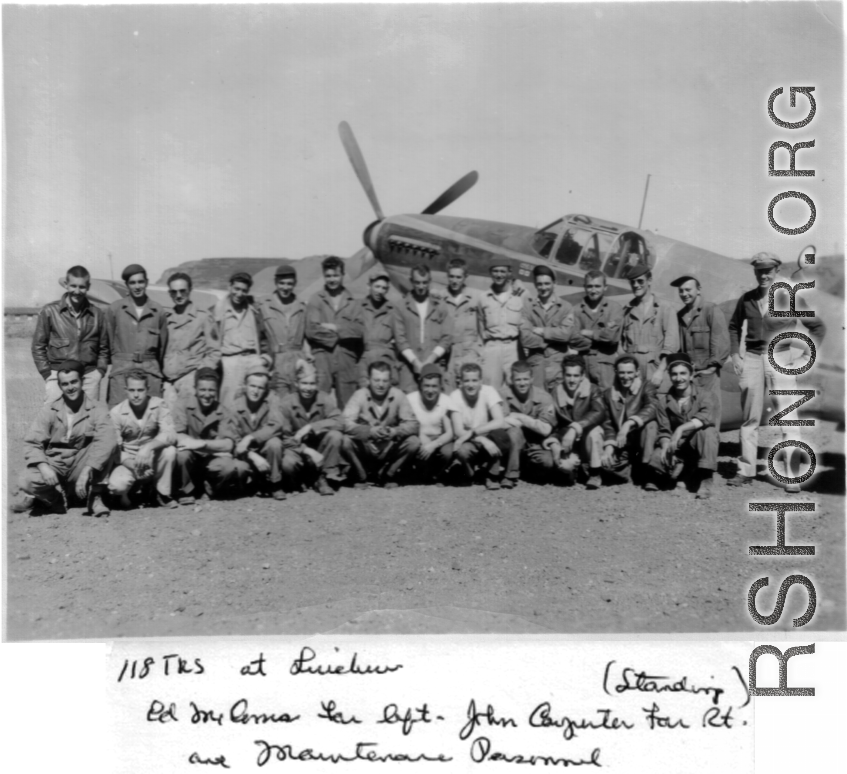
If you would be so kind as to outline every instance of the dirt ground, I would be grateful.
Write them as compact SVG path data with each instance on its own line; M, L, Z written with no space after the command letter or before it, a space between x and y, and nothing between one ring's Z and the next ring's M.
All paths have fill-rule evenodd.
M750 557L747 546L775 542L775 516L747 512L747 500L783 500L783 492L762 481L741 492L726 487L738 449L737 432L722 434L720 475L713 500L701 503L688 493L647 493L629 484L591 491L524 484L512 491L489 492L482 487L345 490L331 498L307 492L281 503L255 498L226 503L210 502L179 510L143 509L94 520L75 508L67 514L35 518L6 511L6 640L101 639L127 636L306 634L321 632L367 633L528 632L587 633L760 631L746 609L747 590L758 577L771 577L771 585L759 593L759 611L770 614L781 580L792 572L809 575L817 590L817 611L807 630L845 628L844 435L825 423L817 428L812 444L819 453L819 474L801 498L816 502L815 515L788 515L788 543L817 545L815 557ZM22 438L42 399L42 383L32 364L27 339L6 339L5 367L8 492L14 493L22 461ZM806 591L793 588L777 628L791 630L791 620L806 611ZM767 449L775 436L770 429L761 434Z

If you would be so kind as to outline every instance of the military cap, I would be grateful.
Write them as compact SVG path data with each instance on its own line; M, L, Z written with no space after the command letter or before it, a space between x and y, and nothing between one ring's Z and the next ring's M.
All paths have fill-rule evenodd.
M534 278L544 275L548 276L555 280L555 275L553 271L549 266L545 265L538 265L534 267L532 274Z
M84 374L85 366L79 361L70 359L62 362L57 369L57 373L62 372L77 372L81 378Z
M250 287L252 287L253 281L252 276L248 273L243 271L239 271L232 274L229 279L229 283L240 282L246 283Z
M513 268L512 260L504 256L494 255L491 260L489 264L489 269L497 267L505 267L509 269Z
M283 277L292 277L296 280L297 276L296 271L294 267L290 265L280 265L276 270L274 276L276 280Z
M629 274L628 272L627 280L635 279L644 275L651 271L650 267L646 263L642 263L637 265L630 269Z
M139 273L144 274L146 279L147 275L146 271L140 264L131 264L124 269L120 277L126 282L134 275Z
M384 280L390 282L390 276L386 270L382 269L378 269L375 273L371 274L368 280L369 284L377 280Z
M214 380L219 386L221 379L221 377L216 369L209 367L201 367L195 371L194 378L195 385L202 380Z
M699 280L695 277L691 275L683 275L670 283L670 286L679 288L686 282L693 280L699 284Z
M680 352L667 355L667 364L668 372L674 365L685 365L688 369L693 374L694 368L691 358L688 354Z
M422 380L429 377L438 376L439 378L443 377L443 372L439 365L434 363L431 363L424 366L421 371L420 378Z
M759 252L752 257L750 264L756 269L765 269L778 268L782 263L780 259L772 253L766 252Z
M271 374L267 368L264 364L258 364L251 368L246 371L244 378L245 383L250 376L260 375L268 377L270 380Z

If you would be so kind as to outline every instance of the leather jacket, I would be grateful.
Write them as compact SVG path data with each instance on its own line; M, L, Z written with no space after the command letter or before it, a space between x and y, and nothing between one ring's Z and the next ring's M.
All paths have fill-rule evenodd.
M64 361L69 359L78 360L84 364L86 373L96 369L105 375L109 362L109 352L104 312L88 302L76 319L71 313L67 293L60 300L47 304L39 314L31 349L36 369L45 379Z

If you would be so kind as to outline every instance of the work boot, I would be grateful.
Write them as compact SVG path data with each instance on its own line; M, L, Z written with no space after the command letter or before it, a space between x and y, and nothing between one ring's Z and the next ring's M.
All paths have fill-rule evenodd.
M600 473L598 470L591 470L589 477L586 482L586 489L593 490L599 489L602 485L602 481Z
M63 498L57 494L48 500L36 498L30 513L31 516L41 516L55 514L62 514L67 512L64 507Z
M35 498L29 494L21 492L17 500L11 503L10 508L13 513L26 513L31 511L35 503Z
M193 506L196 502L194 497L190 495L184 495L178 499L178 504L181 506Z
M329 484L324 476L320 476L316 482L315 489L320 495L325 496L331 496L335 494L335 492Z
M102 517L108 517L110 514L110 510L105 504L100 494L93 494L89 496L88 513L92 516L97 518Z
M359 481L354 484L353 488L357 490L367 490L370 486L369 482L365 481Z
M278 486L278 487L274 488L272 492L272 498L278 501L283 501L287 499L287 496L285 492L282 487Z
M165 495L157 492L156 502L158 506L170 509L174 509L178 507L178 502L169 495Z
M501 489L501 483L497 479L491 478L487 478L485 484L486 489L491 490L497 490Z
M502 488L507 489L512 489L518 486L518 480L514 478L504 478L501 483Z

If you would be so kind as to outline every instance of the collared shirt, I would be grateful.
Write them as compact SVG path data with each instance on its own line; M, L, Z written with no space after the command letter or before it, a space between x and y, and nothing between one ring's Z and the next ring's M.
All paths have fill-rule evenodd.
M522 316L523 304L522 298L513 294L511 290L506 291L498 296L494 294L493 290L489 289L480 296L478 303L480 335L483 341L494 340L512 340L517 339Z
M332 430L342 431L344 427L343 419L334 397L330 394L318 391L308 409L303 405L300 395L296 392L288 394L281 400L280 409L285 421L285 432L295 433L307 425L311 425L315 433L319 435Z
M229 414L220 434L221 438L231 438L236 444L248 435L252 436L256 445L260 446L272 438L291 434L287 427L281 410L280 399L274 392L269 392L259 406L255 413L252 413L247 403L246 395L242 393L237 396L229 407Z
M176 441L176 434L171 413L163 398L149 397L144 413L140 418L136 416L127 399L111 408L110 415L119 439L122 461L135 456L141 447L155 438L167 445L174 445Z
M392 386L381 404L374 400L369 388L361 388L352 395L345 408L343 414L346 432L352 432L357 425L365 425L374 428L379 427L396 428L398 437L417 435L419 428L419 424L405 394Z
M626 420L633 419L640 427L656 418L658 396L657 387L648 380L637 377L633 382L628 390L620 390L616 382L603 393L605 412L605 419L603 423L604 435L606 442L614 441L618 432Z
M168 331L167 316L163 307L155 301L148 298L139 317L136 313L136 306L131 298L124 298L112 303L106 313L106 325L109 341L113 375L140 367L145 371L156 376L162 376L161 366L168 343Z
M647 355L646 361L658 365L661 356L679 351L680 344L678 323L675 309L668 303L651 294L637 304L632 301L624 307L624 318L621 336L621 348L624 353Z
M221 330L221 342L220 351L222 356L230 356L248 353L256 353L260 352L259 337L256 314L252 304L248 304L241 312L236 311L227 298L222 311Z
M580 438L596 426L601 424L605 418L605 410L602 391L590 382L587 377L583 377L573 395L569 395L562 384L557 385L553 392L552 399L556 418L553 424L559 432L566 431L573 423L579 423L581 429Z
M730 353L730 342L725 318L722 312L715 304L698 299L690 310L679 310L678 315L682 352L689 354L696 371L700 371L714 366L719 372Z
M448 292L443 299L453 323L453 354L463 354L468 351L479 351L482 343L479 326L479 295L476 291L466 288L454 297Z
M180 398L175 405L173 413L173 425L176 433L187 435L192 438L202 440L215 440L219 438L228 414L227 410L218 402L209 413L204 413L196 397L192 396L187 398Z
M551 357L558 354L563 355L571 348L576 349L580 344L586 347L588 343L575 326L575 317L572 305L567 301L559 297L552 297L546 308L537 297L533 297L523 308L520 326L520 334L521 344L528 353L539 353L546 357ZM534 333L533 328L543 329L541 334Z
M555 413L552 398L550 394L536 387L532 386L525 400L521 401L510 386L503 386L499 392L503 402L504 416L514 413L524 414L531 418L545 422L553 427L555 423Z
M88 449L87 464L95 471L101 470L115 451L118 441L108 410L104 405L84 396L80 409L75 416L72 426L68 426L70 412L63 396L40 409L24 440L25 450L24 454L27 467L45 463L63 473L69 472L77 455L81 450Z
M333 296L324 288L313 295L307 305L305 335L313 349L332 352L338 346L356 352L361 352L361 343L364 336L364 325L361 315L361 310L349 290L343 288L337 296ZM330 323L337 326L337 330L333 331L322 328L320 323Z
M62 298L43 307L38 316L31 349L36 368L45 378L65 360L74 359L83 363L86 373L97 369L104 374L109 364L109 345L104 312L94 306L85 297L78 313L73 313L68 292Z
M584 298L575 309L576 326L580 330L591 330L591 337L589 341L580 343L577 348L582 354L597 358L598 362L613 363L617 354L624 317L624 309L613 299L602 298L593 310Z
M209 332L211 324L211 318L208 311L197 309L190 300L182 314L177 314L173 308L166 311L168 330L167 346L164 357L163 372L166 379L174 381L204 366L212 367L213 361L210 355L210 348Z
M378 308L374 305L372 297L368 296L358 302L360 315L364 325L364 351L377 351L394 356L394 346L397 322L397 312L394 303L386 299Z
M440 392L435 405L430 409L424 405L423 398L418 390L408 395L408 400L414 414L420 425L419 436L422 442L427 443L434 441L452 428L451 415L454 409L452 403L446 394Z
M268 344L272 353L277 354L285 352L298 352L302 350L305 338L306 304L299 299L294 298L288 303L283 302L276 292L258 302L257 308Z
M663 437L670 437L678 427L694 419L700 420L703 427L714 426L716 409L713 395L710 390L700 390L693 381L690 385L690 395L684 399L677 398L672 388L668 393L659 395L657 407L658 434L657 440Z
M763 354L773 337L783 332L796 330L798 320L790 317L774 317L770 313L762 314L758 287L740 296L728 326L731 354L738 354L740 347L740 337L743 324L747 320L747 331L745 343L747 353ZM812 334L818 344L823 340L826 331L823 321L816 317L798 319L800 323ZM808 307L801 291L796 294L796 309L806 311ZM775 345L775 351L787 350L791 345L790 340L786 340ZM767 309L768 294L765 293L764 302ZM786 281L778 277L777 281Z
M420 318L420 306L409 293L397 306L397 314L396 345L399 352L410 349L420 358L426 358L437 348L441 348L443 354L449 350L452 342L452 321L446 305L438 299L429 296L425 316Z

